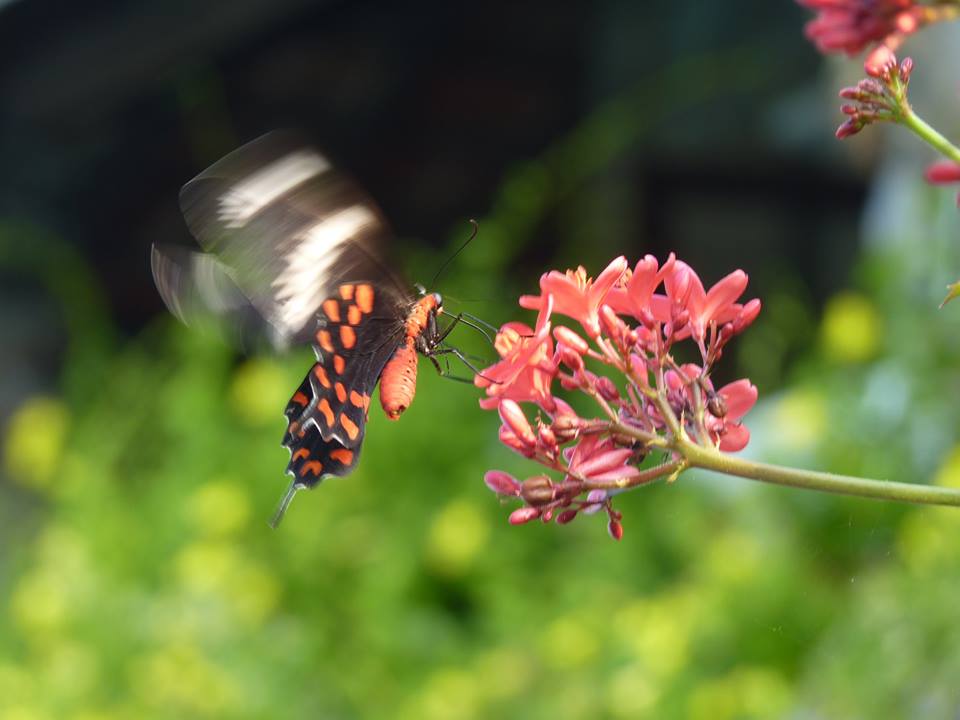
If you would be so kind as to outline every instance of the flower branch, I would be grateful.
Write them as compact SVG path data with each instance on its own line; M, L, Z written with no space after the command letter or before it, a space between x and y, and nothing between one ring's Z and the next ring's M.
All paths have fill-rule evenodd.
M882 482L755 463L728 455L747 446L750 431L740 422L757 401L757 389L745 378L715 390L710 375L731 340L750 326L760 312L760 300L739 303L748 281L746 274L736 270L707 291L693 269L671 255L662 266L650 255L631 269L624 258L617 258L594 280L583 270L544 273L540 281L541 295L521 297L521 306L539 311L534 329L516 321L502 326L494 344L502 360L476 375L475 384L486 391L480 406L498 410L501 421L499 436L504 445L557 475L538 474L521 481L496 469L487 473L485 481L496 494L521 500L524 504L509 515L512 525L536 520L566 524L580 516L605 511L611 536L619 540L623 533L622 514L612 506L616 494L665 478L671 482L690 466L777 484L885 499L960 505L960 490ZM600 415L582 417L554 390L557 382L564 390L593 398ZM679 363L673 355L674 345L691 342L700 353L701 364ZM577 321L587 338L570 327L553 324L559 314ZM654 467L639 467L652 455L660 459Z

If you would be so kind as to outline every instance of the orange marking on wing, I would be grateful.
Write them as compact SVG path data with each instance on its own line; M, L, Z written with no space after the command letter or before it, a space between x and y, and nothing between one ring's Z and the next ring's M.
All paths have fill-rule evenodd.
M363 399L363 405L365 413L368 414L369 410L370 401L370 397L368 394L364 394Z
M362 317L362 312L357 305L349 305L347 312L347 320L350 325L354 326L358 325Z
M346 301L351 300L354 296L355 286L351 284L344 284L339 287L339 293L342 299Z
M352 390L350 393L350 401L355 407L362 408L364 405L364 396Z
M342 403L345 402L347 394L343 383L337 382L334 387L338 401Z
M345 360L342 356L338 355L334 355L333 359L334 369L338 375L342 374L345 368Z
M317 408L324 416L328 427L332 427L335 421L335 417L328 400L325 398L318 403Z
M331 322L338 323L340 322L340 307L338 302L333 298L325 300L322 304L322 308L324 313Z
M298 390L292 398L292 402L305 407L309 402L309 400L305 394L299 391Z
M309 457L310 451L306 448L300 448L295 452L293 454L291 460L295 461L301 458Z
M359 435L359 428L347 415L341 415L340 420L341 424L346 431L350 439L353 440Z
M358 305L363 313L368 313L372 312L375 294L373 287L367 284L357 286L356 291L356 301Z
M320 476L324 465L319 461L311 461L303 465L300 471L300 475L305 476L309 470L314 476Z
M340 337L342 345L347 349L353 348L356 343L356 333L353 327L346 325L340 325Z
M334 347L332 343L330 332L324 329L317 332L316 337L318 343L322 349L328 352L334 352Z
M314 373L321 385L325 388L330 388L331 386L330 380L324 367L318 364L315 367Z
M354 455L353 451L345 448L339 448L329 453L331 458L340 462L347 467L352 463Z

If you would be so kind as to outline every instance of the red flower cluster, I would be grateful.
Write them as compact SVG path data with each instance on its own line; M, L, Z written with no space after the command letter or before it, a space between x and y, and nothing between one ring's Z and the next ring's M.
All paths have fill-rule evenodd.
M930 21L930 8L911 0L797 0L800 4L817 12L817 16L806 25L805 33L821 52L826 53L842 51L852 55L858 53L870 44L881 43L893 47L898 46L904 36L914 32L923 24Z
M520 297L520 306L540 311L534 328L512 321L501 328L494 344L502 360L476 375L475 384L487 392L480 406L500 411L500 440L511 449L563 475L559 482L541 474L520 482L500 471L489 471L485 482L498 494L521 498L525 505L512 513L510 520L516 525L537 518L567 524L579 514L607 510L610 534L618 540L622 535L621 515L610 504L615 492L682 471L682 443L692 443L734 452L746 446L750 433L739 422L757 400L757 389L745 379L715 390L709 375L727 343L753 322L760 310L760 301L737 302L747 286L748 276L738 269L706 291L694 270L671 255L662 266L649 254L631 270L625 258L617 258L593 281L582 267L565 273L550 271L540 278L541 295ZM601 411L599 417L582 417L553 392L556 384L591 397ZM679 364L672 356L673 345L688 339L698 348L702 364ZM570 317L581 325L587 338L566 326L553 326L553 315ZM663 464L642 470L637 465L653 451L667 455ZM532 405L538 411L532 423L521 403Z

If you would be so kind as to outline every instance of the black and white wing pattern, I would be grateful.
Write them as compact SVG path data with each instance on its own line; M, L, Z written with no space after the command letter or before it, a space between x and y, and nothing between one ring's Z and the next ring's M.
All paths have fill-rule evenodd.
M280 349L312 340L318 307L345 281L364 281L401 290L402 286L382 263L384 241L390 234L378 208L358 186L333 168L328 159L292 132L279 131L264 135L224 157L185 185L180 192L180 205L188 226L204 252L169 246L154 246L152 256L154 280L168 308L189 326L214 323L250 325L259 320L271 344Z

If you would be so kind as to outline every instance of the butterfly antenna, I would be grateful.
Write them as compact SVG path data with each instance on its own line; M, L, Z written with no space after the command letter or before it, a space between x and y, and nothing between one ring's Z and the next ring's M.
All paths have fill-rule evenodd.
M473 323L472 321L465 319L461 317L460 323L469 327L476 330L483 335L488 342L492 345L494 345L494 339L489 335L488 331L481 326Z
M276 510L269 523L270 528L277 529L292 501L296 493L306 486L293 480L282 498Z
M453 259L457 257L477 235L479 230L479 225L477 221L471 218L469 222L473 227L471 234L467 239L441 266L435 274L429 285L431 288L436 287L436 283L443 272L449 265Z
M476 316L471 313L464 312L463 316L476 323L484 327L490 331L494 333L500 332L498 328Z

